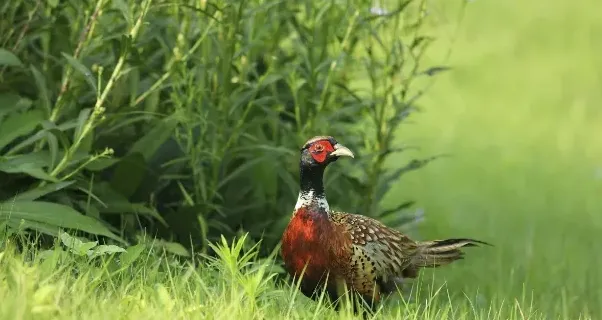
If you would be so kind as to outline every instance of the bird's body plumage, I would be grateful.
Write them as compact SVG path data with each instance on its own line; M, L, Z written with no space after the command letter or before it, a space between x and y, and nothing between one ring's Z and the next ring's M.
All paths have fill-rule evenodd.
M414 241L397 230L388 227L376 220L362 215L331 211L325 197L321 178L330 155L320 151L333 153L341 147L332 137L316 137L309 140L302 149L301 172L301 191L291 219L283 234L281 252L287 270L294 278L301 276L300 290L308 297L314 297L326 285L327 294L334 301L344 293L344 288L350 289L361 296L370 305L379 302L382 294L388 294L396 290L402 279L416 277L420 268L444 265L462 258L461 247L470 246L483 242L470 239L453 239L422 242ZM315 144L323 144L315 149Z

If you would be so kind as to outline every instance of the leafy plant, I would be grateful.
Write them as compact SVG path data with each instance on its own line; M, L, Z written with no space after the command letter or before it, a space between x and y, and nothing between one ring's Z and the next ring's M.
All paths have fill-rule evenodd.
M319 134L331 134L350 147L360 156L330 170L325 185L333 206L382 219L397 228L416 217L400 212L413 204L407 198L392 208L382 208L382 200L392 182L427 163L430 159L387 165L389 155L410 150L395 144L395 131L417 108L417 100L426 90L415 84L445 68L422 67L422 59L431 40L423 32L425 1L418 0L391 1L393 10L386 13L371 13L371 1L230 1L101 0L77 2L14 2L0 7L0 87L0 218L11 228L24 227L57 236L60 229L76 230L126 244L145 234L160 237L156 244L183 256L187 250L214 251L207 243L249 231L247 241L256 242L262 237L262 254L268 254L277 243L289 217L298 192L298 148L308 137Z
M81 240L66 233L60 233L59 237L63 245L65 245L69 250L71 252L79 256L87 256L90 258L95 258L102 255L118 253L127 252L124 248L114 245L98 245L98 241L89 242L85 242Z
M68 228L108 237L121 242L126 242L119 234L119 230L99 220L101 214L121 214L134 213L153 217L160 221L164 221L155 210L139 203L132 203L107 181L99 178L98 173L116 164L117 170L124 166L124 162L111 157L113 150L104 146L99 153L93 148L94 130L104 121L106 109L103 105L121 73L127 52L120 53L115 67L104 88L100 88L96 85L102 83L101 75L91 81L92 73L74 57L62 52L65 63L65 72L61 89L58 93L50 91L47 80L52 79L50 74L43 75L34 63L28 66L7 50L3 49L0 64L18 69L14 73L31 75L38 92L37 100L28 99L17 87L0 94L4 107L0 119L0 177L3 182L0 191L0 217L8 222L9 227L22 226L56 236L59 228ZM72 78L74 71L81 72L93 91L94 102L91 108L80 108L69 113L63 113L69 86L75 82ZM131 26L129 37L135 39L148 7L141 7L137 22ZM88 28L95 27L103 2L99 1L96 6L94 13L88 17ZM84 37L80 41L80 46L86 41ZM87 30L84 36L89 36L91 31ZM75 55L82 50L79 46ZM77 100L70 100L73 105ZM73 117L65 119L68 114Z
M421 218L422 213L419 209L412 215L406 210L414 204L412 200L403 199L391 208L382 208L383 199L393 183L397 182L404 174L421 168L433 160L437 159L439 155L421 159L411 159L406 163L387 167L387 160L392 155L416 149L415 146L400 145L395 134L398 130L419 108L419 100L426 92L432 82L430 78L448 68L440 66L424 66L424 59L430 45L434 40L424 30L426 15L426 1L400 1L391 11L377 15L359 16L357 23L358 27L357 38L351 40L345 64L358 66L355 74L365 81L336 81L336 86L346 92L341 102L333 102L344 105L339 112L349 117L346 124L350 125L353 134L349 134L356 144L361 147L361 156L356 160L358 164L348 165L341 173L351 189L362 197L350 198L352 206L360 213L374 217L398 228Z

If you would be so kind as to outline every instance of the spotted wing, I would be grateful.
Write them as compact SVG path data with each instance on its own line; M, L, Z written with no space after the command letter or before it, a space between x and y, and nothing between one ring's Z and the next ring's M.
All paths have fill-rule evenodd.
M401 276L410 263L417 250L417 246L415 242L398 231L390 228L375 219L359 215L333 212L332 217L333 221L346 227L351 238L353 251L350 264L349 277L355 289L364 295L371 296L379 293L383 288L379 288L380 284L384 284L390 279Z

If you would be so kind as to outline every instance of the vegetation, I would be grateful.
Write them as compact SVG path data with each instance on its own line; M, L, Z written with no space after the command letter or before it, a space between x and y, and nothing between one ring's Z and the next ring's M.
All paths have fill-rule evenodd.
M297 194L298 148L312 135L327 134L341 137L362 156L361 160L328 175L329 197L334 200L343 199L367 215L385 219L398 227L409 218L399 212L412 204L407 200L383 209L381 200L391 184L406 172L422 167L429 159L416 160L389 171L383 166L389 155L405 150L393 140L395 130L412 112L421 93L413 88L413 81L425 74L432 75L442 68L425 69L419 61L431 41L420 33L421 7L409 2L398 2L396 12L388 16L371 15L367 0L347 6L329 1L300 3L259 1L202 3L150 1L109 1L28 3L4 5L2 98L6 106L1 116L2 185L3 210L10 228L16 228L24 218L25 227L56 236L59 227L74 229L124 242L130 241L141 231L206 252L208 242L236 234L242 228L271 248L278 242ZM352 79L367 75L369 87L354 88Z
M79 243L64 233L54 249L42 252L31 251L27 246L22 254L17 254L11 246L0 254L0 296L4 302L0 307L0 317L8 319L82 318L137 318L160 319L168 318L189 319L253 319L258 318L279 319L336 318L347 319L355 318L349 305L338 314L322 300L318 303L300 297L299 291L293 286L280 283L275 285L273 264L272 260L257 260L257 246L244 251L245 237L229 243L223 238L215 248L217 258L209 258L197 265L190 262L181 263L152 249L144 243L131 247L117 258L102 256L93 257L82 253L94 248L93 244ZM461 301L455 297L450 296L445 288L429 286L428 290L412 292L411 298L424 304L389 300L391 307L379 311L376 316L385 319L393 317L407 319L471 319L475 317L485 319L546 319L529 304L529 297L503 304L484 304L478 309L468 300ZM36 256L30 263L23 263L23 257Z
M10 1L0 5L0 224L0 318L267 318L352 318L348 309L337 315L322 302L309 301L281 276L277 253L279 239L297 195L298 147L313 134L333 134L359 155L328 170L326 188L332 205L376 217L419 238L465 235L495 243L494 249L471 249L465 263L422 274L404 298L391 298L376 317L420 319L593 319L602 314L602 288L595 236L601 225L600 181L592 174L602 159L596 128L600 115L586 107L601 99L591 76L584 76L583 88L559 97L544 91L524 91L543 79L552 87L549 67L569 60L551 55L536 68L549 44L540 38L553 24L535 28L525 18L508 27L507 22L518 14L500 5L409 1L384 1L389 14L377 15L370 1L151 1L103 0L95 1ZM558 35L577 40L574 31L596 20L587 5L548 5L550 11L575 15L574 29L555 27ZM454 31L454 72L439 75L450 46L447 32ZM420 215L409 211L414 199L425 209L427 222L418 229L407 229ZM402 174L417 169L444 152L452 155L400 180ZM515 38L523 42L524 56L506 57ZM530 20L538 8L536 3L521 5ZM470 42L476 29L492 41ZM421 160L413 160L411 142L419 143ZM482 21L504 26L505 33L484 27ZM596 51L573 40L575 51ZM529 76L504 70L540 70ZM572 61L590 59L574 54ZM426 112L415 114L419 103ZM457 29L459 21L469 26Z

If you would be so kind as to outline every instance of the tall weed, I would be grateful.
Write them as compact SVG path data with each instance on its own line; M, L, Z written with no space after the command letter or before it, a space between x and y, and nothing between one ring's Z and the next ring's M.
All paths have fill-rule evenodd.
M223 1L152 1L101 0L97 1L14 1L0 6L0 80L0 100L3 106L0 116L0 215L10 228L24 227L57 236L59 228L74 229L128 243L142 231L207 252L211 241L249 231L249 242L263 238L264 254L276 245L289 218L298 190L298 148L309 136L331 134L358 154L357 159L332 167L325 178L329 201L340 209L376 217L397 229L418 218L407 211L413 202L400 196L399 205L385 209L381 202L391 183L407 172L418 169L433 159L417 159L405 164L387 164L388 155L411 149L393 142L394 133L415 110L429 78L446 68L421 65L431 40L423 29L426 1L391 1L387 12L375 12L370 1Z

